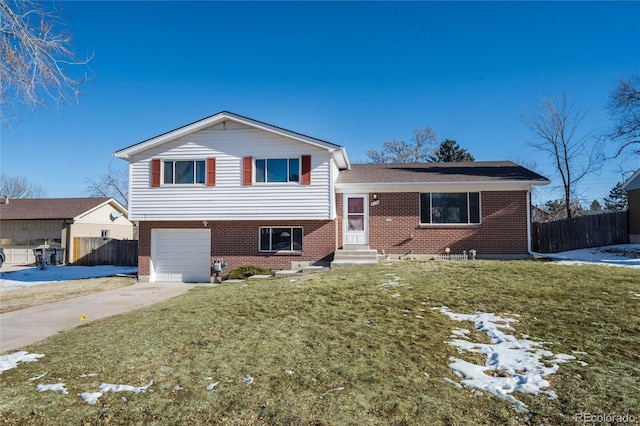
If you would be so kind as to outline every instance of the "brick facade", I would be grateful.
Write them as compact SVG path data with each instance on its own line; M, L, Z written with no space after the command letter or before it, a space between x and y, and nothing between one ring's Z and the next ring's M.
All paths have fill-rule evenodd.
M393 254L442 254L447 246L453 254L460 254L464 250L476 249L479 257L506 255L527 255L527 191L487 191L481 193L481 225L419 225L419 193L378 193L380 204L369 207L369 245L380 253ZM210 221L207 226L212 229L211 258L223 258L228 264L227 271L245 264L257 265L274 270L291 269L292 262L309 263L321 262L326 263L332 261L335 248L342 248L342 227L343 194L336 195L337 220L265 221ZM263 226L303 226L303 252L298 254L288 253L260 253L258 249L259 229ZM203 221L145 221L139 223L139 252L138 271L140 276L150 276L151 229L203 229ZM373 194L369 194L369 205L373 200Z
M301 220L299 221L209 221L207 225L212 231L211 252L212 258L223 258L228 264L226 272L241 265L250 264L274 270L290 269L292 262L331 262L336 245L337 231L336 221L330 220ZM259 228L264 226L281 227L296 226L303 227L303 252L299 254L288 253L286 254L260 253L258 249L259 235ZM203 229L203 221L140 221L139 226L139 249L138 272L140 276L150 276L151 236L151 229Z
M527 191L490 191L481 193L481 225L419 225L419 193L377 193L380 201L378 205L370 206L374 196L369 193L369 245L380 253L393 254L443 254L446 247L450 248L452 254L461 254L463 250L475 249L479 257L505 255L527 255ZM339 246L342 246L342 229L343 193L336 196L337 208L340 219L338 223Z

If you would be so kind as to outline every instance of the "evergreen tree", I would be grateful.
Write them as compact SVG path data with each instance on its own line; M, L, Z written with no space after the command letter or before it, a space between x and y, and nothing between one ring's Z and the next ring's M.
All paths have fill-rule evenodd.
M474 161L475 159L467 150L459 146L456 140L445 139L434 152L429 159L434 162L457 162Z
M601 211L602 209L602 207L600 203L597 199L594 199L591 204L590 206L590 210L595 211Z
M623 182L618 182L610 191L608 196L604 198L605 205L606 209L611 210L616 210L621 211L627 209L627 192L622 187Z

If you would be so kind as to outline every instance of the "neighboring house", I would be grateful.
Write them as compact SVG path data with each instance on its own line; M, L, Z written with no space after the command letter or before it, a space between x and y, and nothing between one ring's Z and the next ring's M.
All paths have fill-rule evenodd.
M628 199L628 213L629 243L640 244L640 169L638 169L632 176L623 183L622 188L627 191Z
M44 244L52 246L65 248L65 263L71 263L73 254L73 237L98 237L122 239L133 239L133 225L127 218L127 210L113 198L60 198L14 199L3 198L0 202L0 244L5 250L6 264L32 264L35 260L32 249Z
M160 281L209 281L212 259L224 259L230 268L250 263L272 269L297 269L303 266L347 262L353 252L380 254L441 254L447 246L455 253L475 248L480 256L525 257L529 248L529 192L533 186L550 183L547 179L511 162L494 162L362 165L350 164L344 147L228 112L222 112L115 152L114 156L128 161L130 181L129 219L139 224L139 275L141 280Z
M545 210L541 208L534 205L531 205L531 221L534 222L545 222L549 221L554 220L553 215Z

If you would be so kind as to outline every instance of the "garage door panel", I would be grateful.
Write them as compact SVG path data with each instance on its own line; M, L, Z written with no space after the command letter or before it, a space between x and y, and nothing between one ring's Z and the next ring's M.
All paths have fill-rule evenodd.
M207 229L189 229L185 230L157 229L152 231L152 266L155 273L155 281L210 282L210 261L211 231Z

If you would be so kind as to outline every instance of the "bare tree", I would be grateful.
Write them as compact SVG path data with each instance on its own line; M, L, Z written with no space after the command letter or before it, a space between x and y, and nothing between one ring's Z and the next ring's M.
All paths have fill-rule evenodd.
M614 125L608 135L612 140L619 142L619 147L616 154L616 158L625 150L630 150L636 154L640 154L640 74L636 73L627 78L623 78L619 79L615 88L610 95L608 107L611 116L614 121Z
M543 98L541 103L535 112L530 112L521 118L522 123L529 128L535 137L528 145L549 155L562 182L564 193L564 206L571 206L571 197L578 182L596 169L601 160L599 146L591 135L578 135L578 128L585 115L575 108L574 103L568 104L565 92L555 99ZM567 217L572 218L572 208L567 208Z
M73 100L77 100L81 93L79 88L92 77L85 74L78 76L71 76L77 66L87 65L92 58L78 59L70 46L72 40L70 33L58 31L60 17L59 2L34 2L30 0L15 1L0 0L0 105L3 122L8 122L7 109L15 110L19 104L30 110L40 106L46 106L51 102L57 105Z
M394 140L383 143L383 149L379 151L372 149L365 152L369 158L371 163L413 163L429 161L430 156L434 153L434 145L436 144L437 134L431 127L427 126L421 129L414 129L410 144L403 140Z
M85 191L88 196L95 197L106 197L113 198L126 208L128 204L128 169L119 169L110 164L107 173L96 175L98 176L86 180L86 184Z
M0 196L4 197L5 196L15 199L22 198L42 198L47 195L43 187L28 181L26 178L18 176L9 176L3 173L0 176Z

